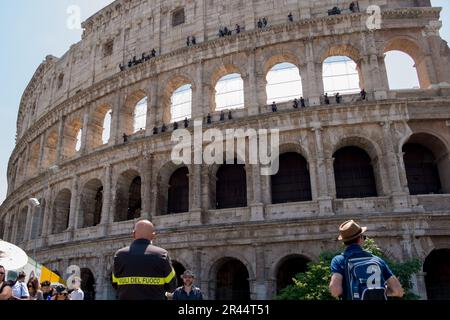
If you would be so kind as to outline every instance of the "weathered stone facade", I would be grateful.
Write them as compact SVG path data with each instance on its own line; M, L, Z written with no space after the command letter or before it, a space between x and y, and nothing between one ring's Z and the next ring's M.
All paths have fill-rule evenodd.
M157 244L169 250L173 260L194 271L207 298L215 298L218 271L229 259L237 259L247 268L251 299L269 299L275 296L280 266L291 257L302 256L314 261L322 251L338 249L337 227L342 221L353 218L368 226L370 235L396 259L416 257L424 261L433 250L450 249L450 55L448 46L439 36L439 8L431 8L429 1L359 1L361 12L327 16L327 10L336 5L347 8L351 1L258 0L242 1L173 0L169 1L118 0L85 21L83 39L60 58L48 56L35 73L22 98L17 123L17 142L8 167L8 196L0 208L0 237L20 245L31 254L35 249L39 261L62 273L72 264L91 270L95 278L97 299L115 298L110 279L113 252L129 243L134 220L117 222L122 200L134 178L141 178L141 217L151 219L159 229ZM203 128L280 128L281 152L297 152L307 160L311 183L312 201L272 204L270 177L260 175L258 166L246 165L247 208L216 209L215 188L216 167L189 165L189 212L165 216L169 176L178 168L169 160L172 148L171 132L153 134L153 128L168 124L171 94L182 84L192 84L192 119L203 119L211 113L212 122ZM359 147L369 155L374 172L377 197L346 199L337 199L333 156L337 150L348 146ZM358 64L361 86L369 94L365 102L353 95L344 96L342 104L323 105L322 63L328 56L346 55ZM266 73L279 62L288 62L298 66L303 82L303 95L309 107L295 111L290 103L280 104L275 114L266 105ZM410 195L403 148L407 143L421 144L433 152L441 183L441 194ZM244 79L245 109L233 111L233 119L222 122L214 108L214 86L219 78L235 71ZM389 89L383 54L391 50L400 50L410 55L416 62L421 89L394 91ZM132 107L146 95L148 100L146 129L132 133ZM366 8L371 4L381 4L383 29L369 31L366 26ZM158 51L156 58L120 72L117 65L154 48ZM106 145L101 143L102 119L112 109L111 137ZM95 212L90 204L99 186L102 191L102 204L99 224L93 223ZM216 36L220 26L243 26L243 33L223 38ZM185 11L185 24L172 27L171 14L182 7ZM415 278L416 291L426 299L425 276L423 272ZM269 26L262 30L255 27L259 17L268 17ZM42 209L33 209L27 201L32 197L41 199ZM186 36L197 36L197 46L185 47ZM82 127L81 150L75 152L76 134ZM287 22L288 12L294 13L295 22ZM123 133L130 135L125 143Z

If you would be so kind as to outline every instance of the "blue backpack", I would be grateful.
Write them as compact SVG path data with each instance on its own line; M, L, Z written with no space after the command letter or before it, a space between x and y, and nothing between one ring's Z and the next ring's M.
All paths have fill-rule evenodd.
M359 252L345 257L345 277L344 277L346 288L346 300L387 300L386 293L386 285L385 287L386 280L383 276L383 267L379 259L370 253L364 252Z

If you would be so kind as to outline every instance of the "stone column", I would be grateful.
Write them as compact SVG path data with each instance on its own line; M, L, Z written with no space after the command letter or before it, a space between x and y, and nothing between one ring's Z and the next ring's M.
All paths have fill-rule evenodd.
M111 164L106 164L104 167L104 172L103 201L102 208L100 225L102 230L101 234L105 236L107 235L110 218L112 202L111 200L112 198L111 194L112 190L112 183L111 181L112 177L112 173Z
M249 204L250 210L250 221L264 221L264 207L262 201L262 195L261 182L262 178L260 170L260 164L252 164L247 166L249 169L246 173L250 173L250 177L252 185L252 194L251 200Z
M435 74L435 77L430 77L429 76L431 84L450 84L450 67L446 58L449 58L442 54L441 48L445 45L442 39L440 36L439 32L442 27L442 21L430 21L426 27L423 33L427 41L429 46L429 50L431 54L431 59L432 64L429 66L431 67L428 71ZM435 78L435 83L431 80Z
M149 106L147 110L146 132L145 135L148 136L152 136L153 134L153 128L157 126L158 126L157 119L158 97L158 76L154 76L156 77L151 81L148 97L149 101Z
M312 161L316 161L315 166L316 173L315 175L317 180L316 184L317 188L317 198L319 205L320 215L333 215L332 202L333 197L330 191L329 186L329 181L328 176L333 170L329 166L333 164L331 159L325 159L325 155L323 147L322 134L323 128L318 124L311 129L315 136L316 155L318 156Z
M30 144L28 143L26 147L25 155L24 159L26 160L23 163L23 164L25 167L23 171L23 175L22 179L24 179L21 181L24 181L28 179L28 176L29 170L28 170L30 165L29 160L30 162Z
M26 224L24 234L24 242L31 240L31 235L33 227L32 227L34 223L34 216L36 213L36 208L29 204L28 207L26 222Z
M81 154L85 154L87 149L87 139L89 132L88 133L89 121L89 114L90 106L88 107L86 107L86 109L83 115L82 135L81 138L81 151L80 149Z
M198 120L202 121L204 114L204 103L203 98L204 100L203 91L203 75L204 77L203 71L204 67L201 59L196 65L196 80L197 82L194 87L195 89L193 93L192 110L192 117L191 117L193 121Z
M11 211L7 213L5 221L3 236L3 239L6 241L12 242L10 237L12 229L12 217L13 215L12 211Z
M382 128L384 144L385 146L385 153L383 156L384 159L387 167L387 175L381 175L381 179L386 179L387 177L390 184L390 186L393 207L395 212L404 211L411 211L408 205L408 194L404 192L401 179L400 178L400 165L397 160L397 155L393 144L392 137L393 134L390 121L386 121L381 123L380 124Z
M58 132L57 153L57 163L60 163L62 159L63 153L64 132L66 116L61 115L59 120L58 127Z
M201 166L201 207L203 211L207 211L211 208L210 189L210 183L212 183L210 180L209 174L209 170L208 166L204 165L205 166ZM213 179L213 177L210 178Z
M244 82L244 96L245 104L249 116L255 115L259 114L258 98L256 93L257 91L257 72L255 66L256 62L255 54L254 50L248 50L247 53L248 57L247 62L248 67L247 72L247 76L243 78Z
M364 88L369 94L373 94L376 100L380 100L387 99L387 93L389 90L389 86L387 74L384 62L385 55L378 56L375 40L374 34L372 32L364 33L364 40L366 44L366 54L362 57L361 64L365 87Z
M306 56L306 69L307 71L302 80L304 87L305 92L304 93L305 100L309 101L309 105L312 106L321 105L320 99L324 91L323 86L322 73L321 75L322 70L321 63L316 65L314 53L314 49L312 41L308 41L305 46Z
M79 193L79 176L75 175L72 180L71 195L70 207L69 220L69 224L68 231L72 232L71 233L70 238L72 240L73 232L78 226L78 206L80 198Z
M261 300L265 300L269 299L268 294L268 289L266 285L266 281L265 254L264 245L256 244L252 247L254 248L255 270L255 279L252 292L252 299Z
M49 184L45 192L44 197L46 200L46 204L44 212L43 220L42 233L41 237L42 239L42 245L43 247L47 246L47 239L51 232L52 219L51 215L52 215L53 202L52 204L51 190L50 186Z
M200 164L195 164L190 166L189 183L190 194L189 195L190 200L189 201L189 211L201 211L202 205L201 190L202 192L202 168Z
M39 158L37 166L37 169L38 173L42 171L43 169L43 162L45 151L45 134L42 134L40 137L40 151Z
M142 202L142 211L141 218L151 220L154 213L151 210L152 186L153 174L152 168L153 162L154 157L152 153L144 151L142 160L141 161L141 168L143 180L142 181L142 191L143 195Z
M124 102L122 96L123 95L121 91L118 91L116 94L115 101L112 107L111 131L111 138L110 140L114 141L114 144L119 144L122 138L123 132L122 133L120 129L121 123L120 119L121 117L121 113L122 105Z
M11 229L10 242L14 243L16 242L19 216L20 208L18 205L13 214L13 216L11 220L11 226L10 224Z
M194 248L193 251L193 271L196 277L197 284L201 284L204 277L203 273L202 272L202 256L203 254L201 249L199 248ZM206 288L201 288L204 293Z

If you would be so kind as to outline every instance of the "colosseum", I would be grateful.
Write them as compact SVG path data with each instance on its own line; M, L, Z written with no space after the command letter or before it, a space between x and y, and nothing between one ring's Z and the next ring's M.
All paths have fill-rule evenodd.
M35 72L22 97L18 114L16 144L9 161L7 198L0 207L0 237L21 247L43 264L66 277L69 265L80 266L85 293L92 299L116 299L111 282L113 252L130 243L134 221L143 218L152 219L158 230L157 244L168 250L177 273L191 268L207 299L273 299L295 274L305 270L307 262L317 260L321 252L342 248L337 239L337 226L350 217L369 227L369 235L396 260L421 259L424 268L413 277L414 290L423 299L450 298L450 49L439 34L441 8L432 7L429 0L319 0L251 0L116 0L84 22L82 39L61 57L47 56ZM193 121L203 121L203 129L280 129L279 172L272 176L261 175L260 165L232 163L213 165L198 164L178 165L171 160L173 146L172 133L177 127L193 131ZM419 87L412 89L390 89L385 56L392 51L401 51L414 61ZM353 83L340 91L340 100L335 98L331 82L340 84L340 67L332 68L329 63L339 63L345 68L354 64ZM371 14L377 14L381 24L370 27ZM42 205L33 208L28 199L37 198Z

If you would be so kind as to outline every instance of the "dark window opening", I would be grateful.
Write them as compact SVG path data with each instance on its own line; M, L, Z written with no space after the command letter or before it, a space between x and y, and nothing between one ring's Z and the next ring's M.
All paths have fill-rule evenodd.
M138 218L141 216L142 203L141 196L141 179L140 177L136 177L132 182L129 191L129 202L127 220L130 220Z
M272 190L272 203L274 204L305 201L311 201L312 199L310 176L308 169L307 162L299 153L285 153L280 156L279 163L279 172L271 178Z
M247 187L245 166L242 164L225 164L220 167L216 175L216 208L219 209L247 207Z
M450 300L450 249L441 249L432 251L429 256L425 260L423 270L426 273L425 280L427 295L428 300Z
M174 27L185 23L185 13L184 8L182 8L175 10L172 14L172 26Z
M188 168L184 167L175 171L172 175L169 182L168 199L168 214L175 213L183 213L189 211L189 179L188 175L189 173Z
M403 147L404 157L404 161L407 177L409 190L411 195L430 194L436 194L441 193L441 184L439 174L434 155L428 148L418 144L407 144Z
M106 57L111 56L113 54L114 46L114 40L108 40L103 46L103 56Z
M277 276L277 295L284 289L290 285L294 284L293 278L298 274L306 272L308 268L308 263L309 261L305 258L301 256L295 256L287 258L283 263L281 263L278 269Z
M243 263L235 259L231 259L222 264L222 265L219 269L217 275L216 300L235 300L246 301L250 300L250 294L249 275L248 271L246 267Z
M334 168L336 188L336 197L340 199L357 198L376 197L377 193L374 173L370 158L366 152L359 148L355 147L345 147L336 152L334 156Z

